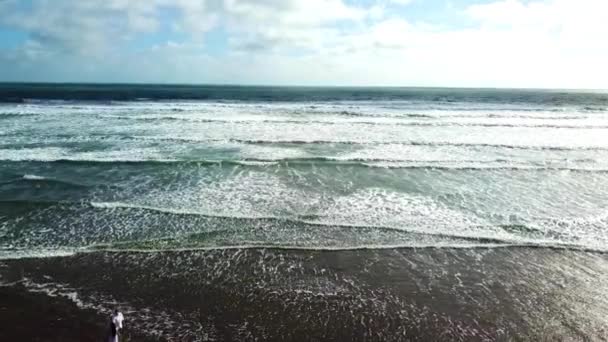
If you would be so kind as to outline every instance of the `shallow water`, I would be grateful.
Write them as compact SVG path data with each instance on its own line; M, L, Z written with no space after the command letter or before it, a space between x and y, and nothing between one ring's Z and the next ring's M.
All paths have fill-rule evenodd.
M327 251L260 249L215 249L206 251L126 252L81 253L71 257L11 260L0 264L0 285L12 284L33 293L41 293L73 303L81 309L99 312L104 318L116 306L124 312L126 328L160 340L212 341L292 340L297 341L540 341L566 340L605 341L608 337L605 317L608 313L608 261L604 254L543 248L511 247L507 248L442 248ZM12 337L8 328L5 336Z

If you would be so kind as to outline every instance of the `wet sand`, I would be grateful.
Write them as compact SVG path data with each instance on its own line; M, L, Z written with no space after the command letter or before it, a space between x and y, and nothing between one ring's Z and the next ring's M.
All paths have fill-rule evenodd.
M608 255L599 253L542 248L512 247L505 248L450 249L442 248L333 251L317 251L266 249L236 249L197 251L133 252L98 252L78 254L74 256L0 261L0 315L3 327L0 340L50 340L72 341L101 340L104 331L103 322L112 308L119 306L125 315L126 340L309 341L402 341L406 340L433 341L580 340L608 341Z

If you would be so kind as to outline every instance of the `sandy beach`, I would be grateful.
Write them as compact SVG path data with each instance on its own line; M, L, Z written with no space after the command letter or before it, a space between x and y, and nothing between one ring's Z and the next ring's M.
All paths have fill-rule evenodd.
M523 341L576 340L602 341L608 338L606 319L608 312L608 259L604 254L536 248L454 249L429 248L345 251L308 251L261 249L236 249L148 253L128 252L94 252L54 258L7 260L2 262L1 313L4 324L2 339L29 339L42 334L62 334L62 341L93 340L104 332L103 321L113 307L118 306L125 314L126 337L130 340L205 340L228 341L244 340L299 341L400 341L404 340L469 341L519 340Z

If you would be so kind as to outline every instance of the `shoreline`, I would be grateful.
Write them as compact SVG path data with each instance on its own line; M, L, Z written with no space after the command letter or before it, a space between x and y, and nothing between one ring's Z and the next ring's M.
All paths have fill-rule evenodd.
M403 340L535 340L568 339L607 340L608 334L605 319L608 311L608 256L603 253L554 249L517 247L480 249L399 249L331 251L252 249L238 249L154 252L90 252L60 257L0 261L0 296L21 298L2 304L2 320L40 327L41 331L51 331L56 328L67 336L64 341L79 340L79 334L100 328L98 321L104 322L104 314L117 305L124 312L127 340L255 340L366 340L370 341ZM71 330L47 317L46 323L34 308L45 305L61 319L74 318L80 328ZM6 324L9 328L3 330L7 340L30 340L22 333L36 330L19 329L19 324ZM28 303L19 315L13 314L21 301Z
M394 250L401 251L414 250L456 250L460 249L465 250L517 249L535 249L574 252L579 252L608 255L608 250L591 247L554 243L556 244L524 243L501 243L469 244L423 245L365 245L350 247L335 247L331 246L321 247L294 246L286 245L237 245L192 247L156 249L132 248L111 248L102 246L111 245L131 244L138 241L134 240L111 244L101 244L63 250L44 250L6 249L0 250L2 252L9 252L14 255L0 257L0 261L14 261L24 259L38 259L72 257L80 254L97 253L131 253L135 254L205 252L229 250L272 250L290 252L320 252L333 253L359 251L371 251ZM160 241L167 240L166 238L157 238L144 241ZM484 237L478 240L486 240Z
M103 315L93 310L80 308L70 299L60 296L51 296L45 293L29 291L19 283L12 286L0 286L0 321L2 321L2 329L0 329L0 340L5 341L60 341L64 342L101 341L108 331L108 315ZM120 341L144 341L151 342L160 341L137 332L126 329L120 336Z

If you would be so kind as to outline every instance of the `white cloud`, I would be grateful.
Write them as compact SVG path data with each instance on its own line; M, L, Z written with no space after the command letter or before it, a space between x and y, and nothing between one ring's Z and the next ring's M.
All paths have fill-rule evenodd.
M28 45L10 52L15 60L20 53L31 59L50 59L43 48L59 44L66 52L88 50L93 46L113 45L116 40L128 42L133 36L158 30L160 23L160 13L169 8L178 13L173 25L193 38L189 41L168 43L137 53L118 50L116 54L101 54L99 70L86 70L90 78L101 77L101 71L129 68L127 73L114 73L111 77L125 77L121 81L136 79L140 81L248 83L420 85L608 88L608 68L602 67L608 58L608 46L602 43L608 35L608 2L604 0L502 0L453 9L453 15L467 21L466 28L448 28L444 23L408 21L387 10L389 1L377 2L367 7L351 6L340 0L153 0L146 1L96 0L77 2L62 0L35 0L35 11L0 14L0 22L28 31L33 36ZM229 36L229 51L223 56L208 56L201 43L207 32L216 27L222 27ZM404 4L410 1L390 0Z
M524 36L529 34L542 37L547 42L552 42L565 48L570 47L580 47L584 45L591 47L605 47L601 42L608 34L608 1L598 0L550 0L530 2L526 3L514 0L506 0L487 4L470 6L467 10L467 14L472 18L479 21L486 30L505 31Z
M405 5L409 5L413 0L389 0L389 2L399 5L403 6Z
M16 0L9 0L2 5L8 8L0 14L0 24L26 31L36 40L49 46L80 52L92 51L97 52L101 48L116 45L139 34L155 32L159 27L162 11L171 10L178 14L173 20L173 27L200 41L205 33L218 26L223 27L233 35L232 40L240 42L237 46L242 47L247 46L272 49L276 45L299 47L307 43L317 43L312 40L335 23L362 21L370 15L370 9L347 5L341 0L91 0L83 1L61 0L32 0L32 6L21 7Z
M604 68L602 60L608 60L608 45L602 43L608 36L608 2L601 0L565 0L525 1L507 0L467 7L463 12L470 22L467 28L447 29L425 23L410 23L401 18L392 18L371 24L365 31L346 34L337 41L334 51L345 51L340 57L346 63L353 63L352 70L361 70L362 66L355 63L366 64L365 79L357 80L358 84L373 83L383 84L477 86L550 87L575 87L608 88L608 68Z
M113 43L118 39L127 39L131 34L155 31L158 25L156 18L156 8L150 1L140 0L129 1L123 0L54 1L44 0L34 0L30 6L21 6L15 1L9 1L5 4L5 8L0 15L0 24L26 31L31 35L31 39L51 47L83 52L90 51L96 51L105 44Z
M296 27L302 26L307 27L344 20L356 20L364 18L366 14L364 10L344 4L343 0L279 0L247 1L225 0L226 12L235 19L238 19L258 25L264 23L271 26L276 25Z
M322 47L324 39L335 34L333 24L341 22L356 22L365 19L369 10L345 5L341 0L282 0L246 1L225 0L223 15L227 29L234 35L231 40L233 48L262 51L282 48L316 49Z

